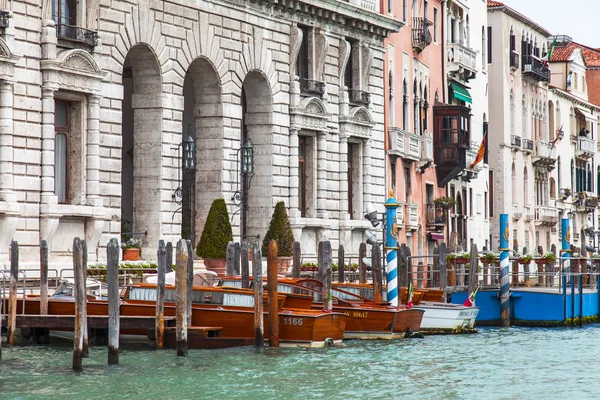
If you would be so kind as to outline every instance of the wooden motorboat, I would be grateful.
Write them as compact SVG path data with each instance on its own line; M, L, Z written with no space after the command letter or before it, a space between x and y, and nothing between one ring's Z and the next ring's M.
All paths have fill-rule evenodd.
M394 307L386 303L377 303L364 297L340 289L334 291L332 311L344 314L348 317L343 338L371 339L390 339L408 337L416 335L419 331L424 310L407 309L403 307ZM322 292L322 283L316 279L294 278L279 278L278 283L278 292L286 295L286 305L298 309L323 309ZM222 284L226 286L241 287L241 281L239 277L225 277Z

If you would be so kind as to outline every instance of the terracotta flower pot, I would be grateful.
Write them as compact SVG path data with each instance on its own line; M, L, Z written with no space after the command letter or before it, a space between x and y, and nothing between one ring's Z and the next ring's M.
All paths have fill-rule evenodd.
M215 272L219 276L225 276L226 274L226 259L203 259L205 265L207 270Z
M547 262L548 261L544 258L542 259L535 259L536 264L546 264Z
M455 259L455 263L458 264L465 264L469 262L466 257L458 257Z
M127 249L123 249L122 256L123 261L136 261L140 259L141 249L137 248L125 248Z
M525 265L529 265L531 262L531 260L527 261L526 261L522 259L519 259L517 260L519 264Z

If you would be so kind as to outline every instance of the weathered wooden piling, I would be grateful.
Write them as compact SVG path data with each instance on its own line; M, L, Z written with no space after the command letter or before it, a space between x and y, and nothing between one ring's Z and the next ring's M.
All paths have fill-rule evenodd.
M18 274L19 252L18 242L12 240L11 245L10 276L9 279L9 307L7 340L10 345L14 345L15 339L17 307L17 290Z
M434 246L433 253L433 257L432 262L433 268L431 276L431 283L432 287L437 287L440 285L439 264L439 247L437 244Z
M250 288L249 275L249 271L248 242L246 238L243 238L241 242L241 261L240 259L241 265L241 278L242 288Z
M177 356L187 356L188 352L187 339L187 272L188 252L185 240L181 239L177 242L176 253L176 340Z
M345 253L344 246L340 245L338 249L338 282L344 282L345 280Z
M226 276L234 276L236 275L235 266L235 243L233 242L229 242L227 246L226 253Z
M48 315L48 246L46 240L42 240L40 244L40 315Z
M86 296L84 302L85 300L85 305L83 309L83 318L82 322L83 330L83 357L87 358L89 355L89 332L88 328L87 307L87 290L86 286L87 282L87 259L88 255L87 248L87 244L85 240L81 240L82 256L82 265L83 275L82 286L83 292Z
M258 348L264 346L264 328L263 295L263 280L261 248L260 244L258 241L254 243L252 256L254 299L254 320L255 340L255 344Z
M109 241L107 248L107 266L108 300L108 365L119 364L119 343L120 321L120 308L119 310L120 297L118 281L119 277L118 271L119 263L119 244L117 239L114 238Z
M513 260L512 265L512 285L517 286L519 282L519 265L517 260ZM513 251L514 253L518 253L518 244L515 238L514 240L513 247Z
M293 247L293 260L292 277L296 278L300 278L301 266L301 246L299 242L295 241Z
M193 289L194 269L194 253L193 246L191 240L187 240L186 243L187 245L188 255L186 271L187 275L186 289L187 293L186 298L187 322L187 327L192 326L192 300L193 296L192 293Z
M528 285L530 277L530 266L529 264L525 264L523 265L524 273L524 281L525 285ZM523 251L522 253L523 255L527 255L528 253L527 247L523 247Z
M469 279L467 291L468 296L475 291L475 289L478 285L478 266L479 262L478 257L478 251L477 246L474 242L471 246L470 258L469 273Z
M362 242L359 247L359 283L363 283L363 284L367 282L367 272L366 265L363 261L367 254L366 243Z
M268 298L269 312L268 316L269 332L269 347L279 347L279 326L278 303L278 284L277 280L278 266L278 244L276 240L271 240L269 244L269 248L267 266L267 282Z
M376 246L372 246L371 255L372 278L373 284L373 296L375 302L382 302L382 286L381 281L382 277L381 262L382 264L380 250L379 246L375 245Z
M74 338L73 359L72 368L76 371L82 371L82 364L84 339L84 335L85 323L84 325L86 302L85 281L86 277L83 265L83 247L79 238L75 238L73 242L73 263L75 283L75 315Z
M1 336L2 328L2 322L4 315L3 316L4 312L3 308L4 306L4 302L2 297L0 297L0 360L2 360L2 340Z
M174 272L173 271L173 246L172 242L167 242L166 247L166 273Z
M419 288L423 288L424 286L424 266L422 261L419 261L417 265L417 287Z
M318 252L318 261L319 279L322 283L323 293L322 291L323 303L323 311L327 312L331 312L333 299L332 296L332 249L330 241L323 241L319 243Z
M241 275L240 266L240 243L235 242L237 243L234 243L234 275Z
M441 242L439 246L438 256L439 270L439 286L443 293L443 302L447 301L446 293L447 289L447 279L446 256L446 242Z
M160 240L158 245L157 256L158 263L157 280L157 294L155 328L155 348L161 348L164 346L164 305L165 283L165 278L167 267L167 262L166 249L164 240Z

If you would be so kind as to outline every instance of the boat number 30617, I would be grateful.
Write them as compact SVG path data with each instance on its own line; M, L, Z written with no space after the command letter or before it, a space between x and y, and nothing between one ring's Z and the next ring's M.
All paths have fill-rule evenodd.
M302 318L298 318L286 317L284 319L284 324L287 325L302 326L303 324L303 320Z

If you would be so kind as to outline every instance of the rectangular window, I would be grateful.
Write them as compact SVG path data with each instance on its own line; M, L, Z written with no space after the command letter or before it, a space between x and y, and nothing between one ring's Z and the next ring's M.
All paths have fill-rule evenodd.
M471 188L469 188L469 216L471 216L471 218L474 214L474 210L473 203L474 202L473 197L473 189Z
M489 170L489 197L488 195L489 202L489 216L490 218L494 216L494 209L493 205L494 199L494 176L493 171Z
M393 0L388 0L388 13L391 15L393 15Z
M410 166L405 166L404 169L405 192L405 198L407 202L410 201L411 197L411 175Z
M361 169L360 166L361 162L360 149L360 143L348 143L348 211L351 219L356 219L360 218L360 183L362 180L360 174Z
M488 213L488 192L484 192L484 217L485 219L489 218Z
M299 180L298 203L300 210L301 217L306 217L306 164L305 160L306 150L306 141L304 137L300 136L299 139L299 146L298 150L299 160L299 172L298 170Z
M432 184L426 184L426 204L433 204L434 196L434 188Z
M390 173L391 184L391 188L393 192L395 197L398 198L396 187L396 160L392 158L390 158L390 169L391 175Z
M408 10L408 6L407 1L409 0L403 0L403 22L406 22L407 18Z
M308 46L309 38L309 29L304 26L299 26L299 28L303 33L302 40L296 63L296 70L297 74L300 79L309 79L309 44Z
M299 160L299 169L298 173L299 179L299 193L298 204L300 211L301 217L314 217L315 205L316 184L315 175L315 145L316 141L314 136L301 135L299 138L299 146L298 150Z
M492 64L492 48L493 40L492 31L492 27L488 25L487 32L487 49L488 61L487 59L488 64Z
M424 0L424 7L423 5L424 11L424 17L427 21L428 17L428 1L426 0Z
M55 166L54 173L55 193L58 198L58 203L67 203L67 187L69 178L68 169L68 142L70 134L71 104L67 102L59 101L55 101Z
M55 23L60 24L76 26L76 0L52 0L52 18Z
M434 42L438 43L438 10L439 9L435 8L433 10L433 30Z

